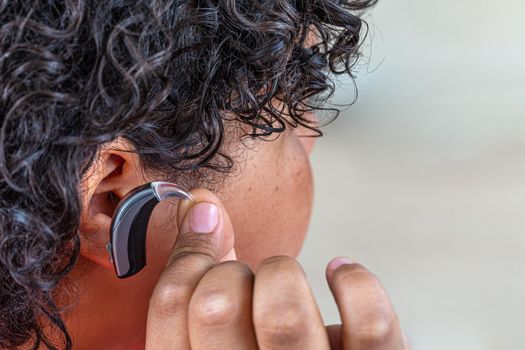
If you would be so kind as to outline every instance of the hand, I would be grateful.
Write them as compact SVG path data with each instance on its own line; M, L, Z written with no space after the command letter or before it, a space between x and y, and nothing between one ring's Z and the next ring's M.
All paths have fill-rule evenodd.
M405 350L409 347L400 329L399 322L390 302L378 279L362 266L342 258L335 259L328 265L326 276L341 315L342 325L325 326L302 268L293 258L282 256L274 257L264 260L254 273L244 264L235 260L233 229L227 213L217 197L207 190L193 190L197 203L181 202L178 210L180 232L165 270L160 277L150 300L147 328L146 349L294 349Z

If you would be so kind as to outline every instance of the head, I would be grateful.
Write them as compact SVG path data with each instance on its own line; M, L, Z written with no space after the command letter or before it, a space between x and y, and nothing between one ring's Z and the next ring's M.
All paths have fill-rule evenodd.
M276 254L297 255L306 234L312 201L312 177L308 158L315 136L321 135L315 113L334 90L330 74L349 74L358 55L362 20L354 13L372 5L376 0L182 1L19 1L0 1L0 310L5 317L0 322L0 344L4 347L32 344L37 346L71 346L71 333L78 344L98 343L108 334L141 342L149 296L178 232L175 222L176 202L161 203L154 211L148 230L148 266L139 274L125 281L116 278L105 249L111 218L119 199L134 187L153 180L172 181L188 189L201 187L211 189L222 201L234 226L237 257L254 268L264 258Z

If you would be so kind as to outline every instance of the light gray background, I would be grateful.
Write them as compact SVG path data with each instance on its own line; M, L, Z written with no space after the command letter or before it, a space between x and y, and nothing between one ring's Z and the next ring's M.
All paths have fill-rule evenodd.
M370 39L364 50L370 61L361 63L357 82L360 95L357 103L325 130L326 136L318 142L312 158L316 182L316 197L310 231L300 258L307 271L326 323L339 322L339 317L324 279L324 267L333 256L348 256L364 264L381 278L416 350L480 350L525 349L525 155L525 2L518 0L383 1L366 17L371 26ZM339 89L335 102L350 101L353 96L351 86L347 83Z

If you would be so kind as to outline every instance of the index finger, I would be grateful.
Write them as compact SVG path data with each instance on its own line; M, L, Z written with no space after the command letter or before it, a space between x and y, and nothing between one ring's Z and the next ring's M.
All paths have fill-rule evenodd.
M187 313L191 297L198 283L202 277L210 268L219 263L221 259L233 246L233 229L227 213L217 197L209 191L200 189L190 192L196 201L192 203L181 203L185 208L179 210L178 215L183 215L178 235L168 262L157 283L150 299L147 321L146 349L190 349L188 333L188 318ZM228 235L232 239L224 239Z

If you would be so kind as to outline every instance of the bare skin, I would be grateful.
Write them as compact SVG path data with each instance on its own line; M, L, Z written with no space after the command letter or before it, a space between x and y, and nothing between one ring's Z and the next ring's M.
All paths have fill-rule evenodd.
M337 259L327 266L327 279L341 313L342 325L325 327L301 266L295 261L304 240L310 216L313 196L312 176L308 156L313 146L313 139L298 137L304 130L288 131L273 142L262 142L255 148L242 152L237 160L244 165L240 171L225 180L220 189L213 192L203 189L191 190L197 202L161 203L153 213L148 232L148 265L140 274L122 281L116 278L104 247L109 237L109 225L115 204L108 197L109 192L121 197L138 185L155 180L143 176L136 154L114 150L131 146L121 139L103 149L83 184L82 257L73 274L79 293L78 305L71 312L67 320L77 349L255 349L407 349L396 315L378 279L360 265ZM212 213L215 205L218 223L206 222L204 213ZM203 232L206 226L213 232Z
M342 325L325 327L302 268L295 259L285 256L277 256L265 259L254 272L246 265L238 261L225 261L233 247L228 236L232 229L231 223L219 199L205 190L193 191L198 203L180 206L179 215L182 219L179 237L153 293L148 314L146 349L373 349L408 349L393 308L378 279L363 267L344 258L336 258L326 267L327 280L340 310ZM214 227L210 232L202 232L202 227ZM212 212L217 213L214 221Z

